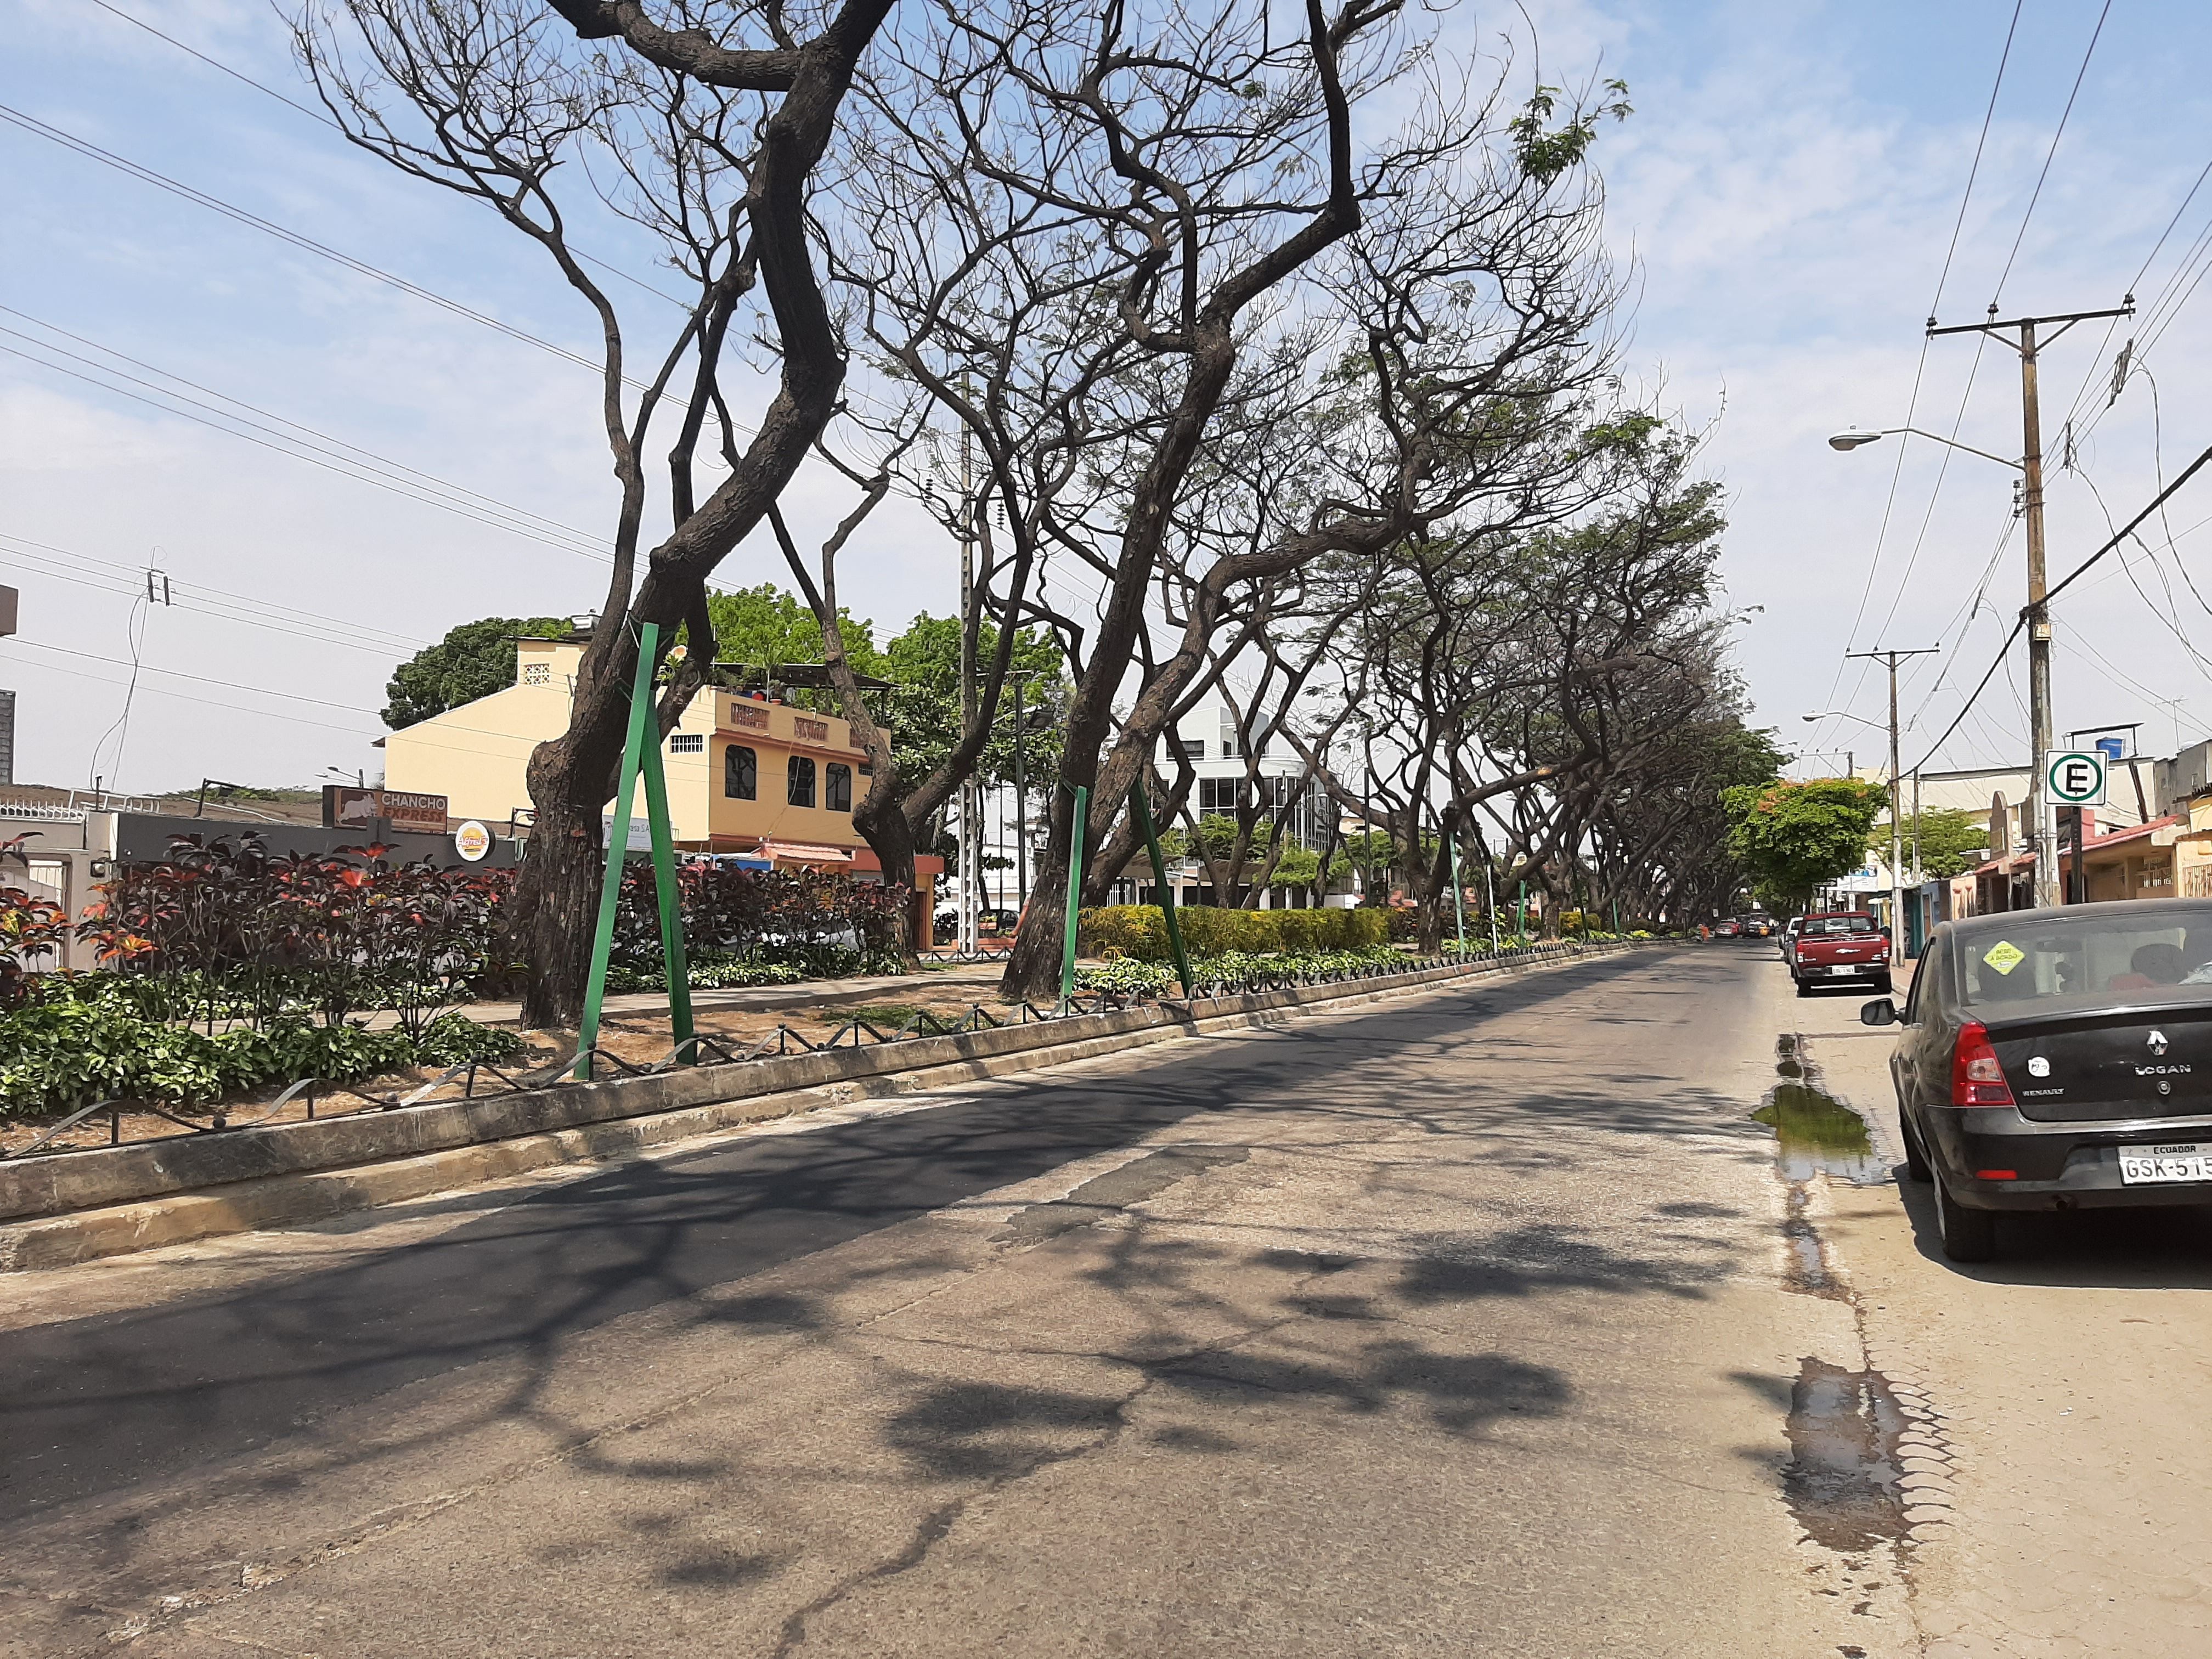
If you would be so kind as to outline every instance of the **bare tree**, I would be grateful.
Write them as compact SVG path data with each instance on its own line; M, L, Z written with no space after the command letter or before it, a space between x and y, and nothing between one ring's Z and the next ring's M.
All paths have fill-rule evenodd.
M568 732L535 751L527 775L537 815L514 902L527 962L526 1023L571 1026L579 1017L600 850L600 818L620 757L641 623L688 630L691 649L668 675L658 712L664 731L681 714L714 656L704 584L719 562L765 517L838 410L845 355L815 271L807 213L811 178L836 128L857 64L891 9L891 0L842 0L803 39L781 0L709 7L678 0L665 27L629 0L326 0L296 17L295 51L333 116L356 142L411 175L480 201L540 247L594 317L600 332L602 422L619 490L603 619L583 653ZM619 311L574 245L558 181L583 173L609 204L659 233L687 288L654 355L634 369ZM776 390L750 437L732 420L726 374L747 320L765 333L776 362ZM664 412L675 424L666 499L672 529L635 568L650 503L648 436ZM727 475L701 489L702 440Z

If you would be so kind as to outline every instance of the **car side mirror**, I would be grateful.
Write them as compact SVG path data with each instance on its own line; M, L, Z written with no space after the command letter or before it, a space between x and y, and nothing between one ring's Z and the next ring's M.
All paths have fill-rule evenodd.
M1861 1022L1867 1026L1887 1026L1900 1023L1900 1016L1893 1002L1888 999L1879 999L1863 1005L1860 1014Z

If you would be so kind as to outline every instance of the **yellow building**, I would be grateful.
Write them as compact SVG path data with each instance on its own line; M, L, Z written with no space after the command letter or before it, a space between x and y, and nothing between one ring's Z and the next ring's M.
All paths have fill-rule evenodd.
M868 759L843 719L803 710L762 695L711 687L700 690L663 746L672 826L678 845L693 851L753 854L777 866L843 869L861 876L881 869L852 823L852 805L868 787ZM572 639L518 639L514 685L388 735L385 740L387 788L447 796L453 817L527 825L531 811L526 769L533 749L568 728L574 683L586 641ZM926 894L943 860L918 858L917 884ZM641 830L642 799L634 807Z

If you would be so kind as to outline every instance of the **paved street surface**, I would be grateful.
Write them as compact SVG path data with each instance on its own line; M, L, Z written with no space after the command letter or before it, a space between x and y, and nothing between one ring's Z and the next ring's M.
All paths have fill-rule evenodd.
M2021 1256L1968 1275L1930 1260L1932 1223L1881 1155L1802 1128L1826 1093L1872 1107L1884 1045L1854 1023L1858 998L1798 1001L1771 950L1758 943L1638 955L750 1132L579 1176L574 1170L296 1233L264 1235L0 1281L0 1653L362 1656L896 1655L2019 1655L2212 1651L2204 1632L2203 1247L2194 1220L2022 1229ZM1794 1139L1784 1164L1768 1124L1780 1084Z

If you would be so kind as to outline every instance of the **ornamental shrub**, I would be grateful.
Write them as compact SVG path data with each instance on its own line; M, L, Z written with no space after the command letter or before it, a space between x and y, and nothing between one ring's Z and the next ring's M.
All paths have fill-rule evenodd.
M1194 957L1213 957L1233 951L1259 954L1374 950L1388 943L1390 926L1388 913L1374 908L1322 908L1256 910L1188 906L1176 911L1186 948ZM1117 906L1087 909L1080 913L1079 949L1085 954L1107 958L1127 957L1153 963L1170 961L1171 956L1163 912L1156 906Z
M209 1035L184 1025L143 1018L125 1008L98 1003L52 1001L0 1017L0 1104L19 1111L64 1112L104 1099L146 1101L173 1106L208 1103L237 1092L311 1076L346 1085L419 1063L439 1066L511 1058L524 1048L519 1035L448 1014L431 1022L416 1038L398 1027L375 1030L352 1023L331 1026L295 1014Z

